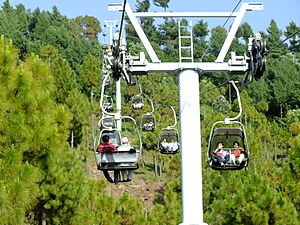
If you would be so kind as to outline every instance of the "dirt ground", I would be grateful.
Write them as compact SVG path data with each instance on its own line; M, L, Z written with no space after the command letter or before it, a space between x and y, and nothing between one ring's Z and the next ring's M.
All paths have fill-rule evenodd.
M165 183L161 182L157 181L158 182L147 182L144 176L138 173L140 172L136 172L133 177L133 180L130 182L124 182L126 183L121 182L117 184L114 184L108 183L106 190L109 195L115 198L119 198L124 192L126 192L130 195L137 197L144 203L144 207L148 209L152 208L155 204L155 200L163 196ZM90 173L91 171L91 176L95 178L96 179L105 179L103 175L102 171L97 170L96 165L91 165L89 168Z

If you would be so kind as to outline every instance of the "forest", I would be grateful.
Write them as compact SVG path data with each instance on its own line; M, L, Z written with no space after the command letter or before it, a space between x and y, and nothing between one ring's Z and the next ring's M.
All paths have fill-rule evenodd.
M147 99L151 99L154 104L157 129L153 132L141 133L143 144L143 157L140 167L135 173L132 183L120 184L110 184L102 176L100 171L95 171L94 142L98 130L97 124L102 115L99 105L102 76L102 45L100 36L105 26L96 18L91 16L67 17L61 14L55 5L51 11L25 9L25 5L12 6L8 0L4 0L0 10L0 192L0 224L7 225L12 224L120 224L124 225L139 224L161 224L172 225L181 223L181 178L180 153L175 155L161 155L156 148L160 130L173 123L173 115L170 106L174 107L179 119L177 74L154 73L138 77L145 101L145 108L137 112L131 108L132 98L140 92L139 86L129 86L122 80L122 115L133 116L139 125L143 113L149 112L151 106ZM267 56L266 70L261 79L245 83L245 76L234 76L224 73L207 74L200 77L201 121L204 221L211 225L243 224L248 225L300 225L300 95L300 41L299 26L292 20L282 31L277 25L275 20L271 20L268 27L260 33L267 43L267 49L272 49ZM231 79L239 81L243 111L241 122L245 125L251 157L247 169L238 171L214 171L208 166L206 157L209 132L214 122L238 113L238 105L234 91L230 89L226 81ZM161 59L166 62L178 62L178 25L176 19L164 19L160 25L150 18L142 18L141 24L151 43ZM215 60L228 32L223 26L217 26L210 29L206 21L200 20L193 26L194 60L211 62ZM250 24L244 22L239 28L230 50L242 55L247 49L248 38L254 34ZM136 55L144 49L131 24L126 22L127 47L130 54ZM138 0L134 11L147 12L153 4L167 11L170 0ZM159 190L152 190L150 204L138 195L145 191L140 183L151 186L159 185ZM297 33L284 42L281 41L293 33ZM114 98L113 87L110 94ZM114 191L122 191L117 196ZM181 24L188 23L184 18Z

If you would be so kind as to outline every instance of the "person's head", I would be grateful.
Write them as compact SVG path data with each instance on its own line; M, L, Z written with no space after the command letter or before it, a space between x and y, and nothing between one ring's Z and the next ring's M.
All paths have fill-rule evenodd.
M238 141L234 141L233 144L234 149L235 148L239 147L239 142Z
M224 146L223 142L218 142L217 147L220 148L224 148Z
M102 138L103 143L108 143L109 141L109 136L107 135L103 135Z
M128 144L129 143L129 139L127 137L123 137L122 140L122 144Z

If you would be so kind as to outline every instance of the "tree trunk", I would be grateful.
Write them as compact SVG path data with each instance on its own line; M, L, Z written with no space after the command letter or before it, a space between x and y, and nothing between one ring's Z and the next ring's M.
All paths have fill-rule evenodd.
M71 148L75 147L74 146L74 133L72 129L71 136Z
M264 138L264 149L265 155L265 159L268 160L268 152L267 147L266 138Z
M158 175L157 166L157 159L155 154L153 157L154 163L154 167L155 177L159 176Z

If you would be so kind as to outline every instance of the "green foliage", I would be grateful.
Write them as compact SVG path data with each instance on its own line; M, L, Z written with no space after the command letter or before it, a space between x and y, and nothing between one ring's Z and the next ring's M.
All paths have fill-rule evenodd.
M92 41L97 41L98 39L98 34L101 32L100 23L95 17L89 16L80 16L73 19L71 21L71 25L78 37L82 35L85 39L88 39Z
M55 91L57 102L62 103L66 102L65 101L72 89L76 88L77 84L76 80L76 76L74 72L71 68L69 64L65 59L60 56L59 56L54 59L53 60L50 67L51 68L51 72L53 75L55 79L55 85L57 90Z
M166 10L167 7L168 9L168 5L170 1L171 0L153 0L154 5L156 5L156 6L164 8Z
M77 64L81 63L85 55L89 53L98 57L101 49L98 43L97 35L101 30L99 21L92 17L80 17L70 20L64 16L61 15L56 7L53 7L53 12L41 11L37 9L32 12L25 9L24 5L21 4L16 6L16 9L10 6L9 1L5 1L0 12L0 34L4 34L6 37L11 38L16 46L20 51L21 58L24 59L26 55L32 52L39 54L42 48L46 45L53 45L65 59L67 59L72 68L76 69Z
M280 36L281 38L282 32L277 26L276 22L273 20L271 20L270 24L267 30L268 34L267 39L267 44L269 48L272 48L272 52L270 55L270 57L274 58L278 58L285 53L283 48L284 46L283 44L279 44L281 41Z
M195 61L200 61L200 60L202 56L205 52L208 46L207 47L207 43L206 39L209 32L208 29L208 23L203 21L204 20L200 20L193 26L194 46L194 57ZM206 61L208 59L204 57L203 57L202 61Z
M82 86L82 89L86 96L90 96L92 92L96 94L97 99L100 99L99 92L100 94L100 85L98 85L102 82L100 74L101 74L100 68L101 62L100 60L91 54L88 54L84 59L82 64L78 66L79 74L80 78L80 82Z
M211 32L210 43L210 51L209 49L210 54L216 58L224 42L227 35L227 33L226 29L221 27L222 26L219 26L212 28Z
M101 30L99 21L92 17L87 16L70 19L60 14L55 6L51 12L36 10L32 12L21 5L11 8L9 1L5 1L0 12L0 33L11 39L0 38L0 194L0 224L178 224L181 220L180 154L173 156L159 155L157 151L158 136L161 129L173 124L173 117L170 106L174 106L178 118L178 77L172 74L154 73L139 78L139 82L142 86L145 108L138 112L131 109L131 101L133 96L139 93L139 88L122 85L122 115L134 116L139 125L142 114L151 111L150 99L154 101L157 131L142 134L144 148L149 158L158 160L162 176L153 178L153 163L146 161L138 176L151 173L147 178L164 180L166 184L157 196L152 209L146 208L142 201L131 193L124 193L118 198L108 196L106 184L103 179L96 180L87 176L88 159L90 113L98 111L95 102L99 99L99 90L101 81L100 58L101 51L97 36ZM300 200L299 182L300 170L300 131L298 109L300 96L298 77L299 42L296 36L290 39L290 45L279 44L282 33L273 19L266 33L261 34L267 39L269 48L275 47L268 60L267 71L262 79L254 82L241 92L243 115L241 119L246 129L250 153L250 163L247 171L212 171L204 162L203 173L204 220L209 224L299 224ZM211 126L217 120L224 119L227 115L236 115L239 109L236 99L229 104L227 87L215 88L230 77L223 73L214 73L202 77L200 84L202 148L203 162L205 161L206 147ZM142 26L162 61L178 61L178 26L176 20L166 19L158 26L153 19L141 19ZM200 60L210 42L210 47L208 54L204 56L203 61L213 61L217 55L227 34L226 29L219 27L212 28L210 38L207 24L200 20L194 26L195 59ZM249 36L253 35L252 28L246 23L239 28L237 36L231 49L243 54ZM136 55L144 49L130 25L126 25L129 52ZM166 0L144 1L137 1L137 11L148 11L151 3L166 9L170 1ZM136 143L132 127L124 121L124 132ZM297 30L297 25L291 22L284 32L286 37ZM281 167L272 160L282 153L285 158ZM93 101L91 93L96 93ZM280 114L284 119L277 119ZM188 21L182 20L182 25ZM18 49L13 48L13 43Z
M299 37L300 37L299 33L295 35L290 36L298 31L299 31L300 27L297 26L295 22L290 22L289 26L286 27L286 32L285 30L284 34L286 37L292 36L291 37L289 40L290 44L289 48L292 52L296 53L297 51L299 54L300 50L300 44Z
M269 187L267 180L250 172L250 174L243 173L243 177L230 172L224 176L218 175L219 179L217 180L222 184L215 187L209 198L214 200L209 210L209 214L207 214L207 222L210 224L268 224L283 224L287 222L290 224L297 224L297 213L290 201L275 190Z

